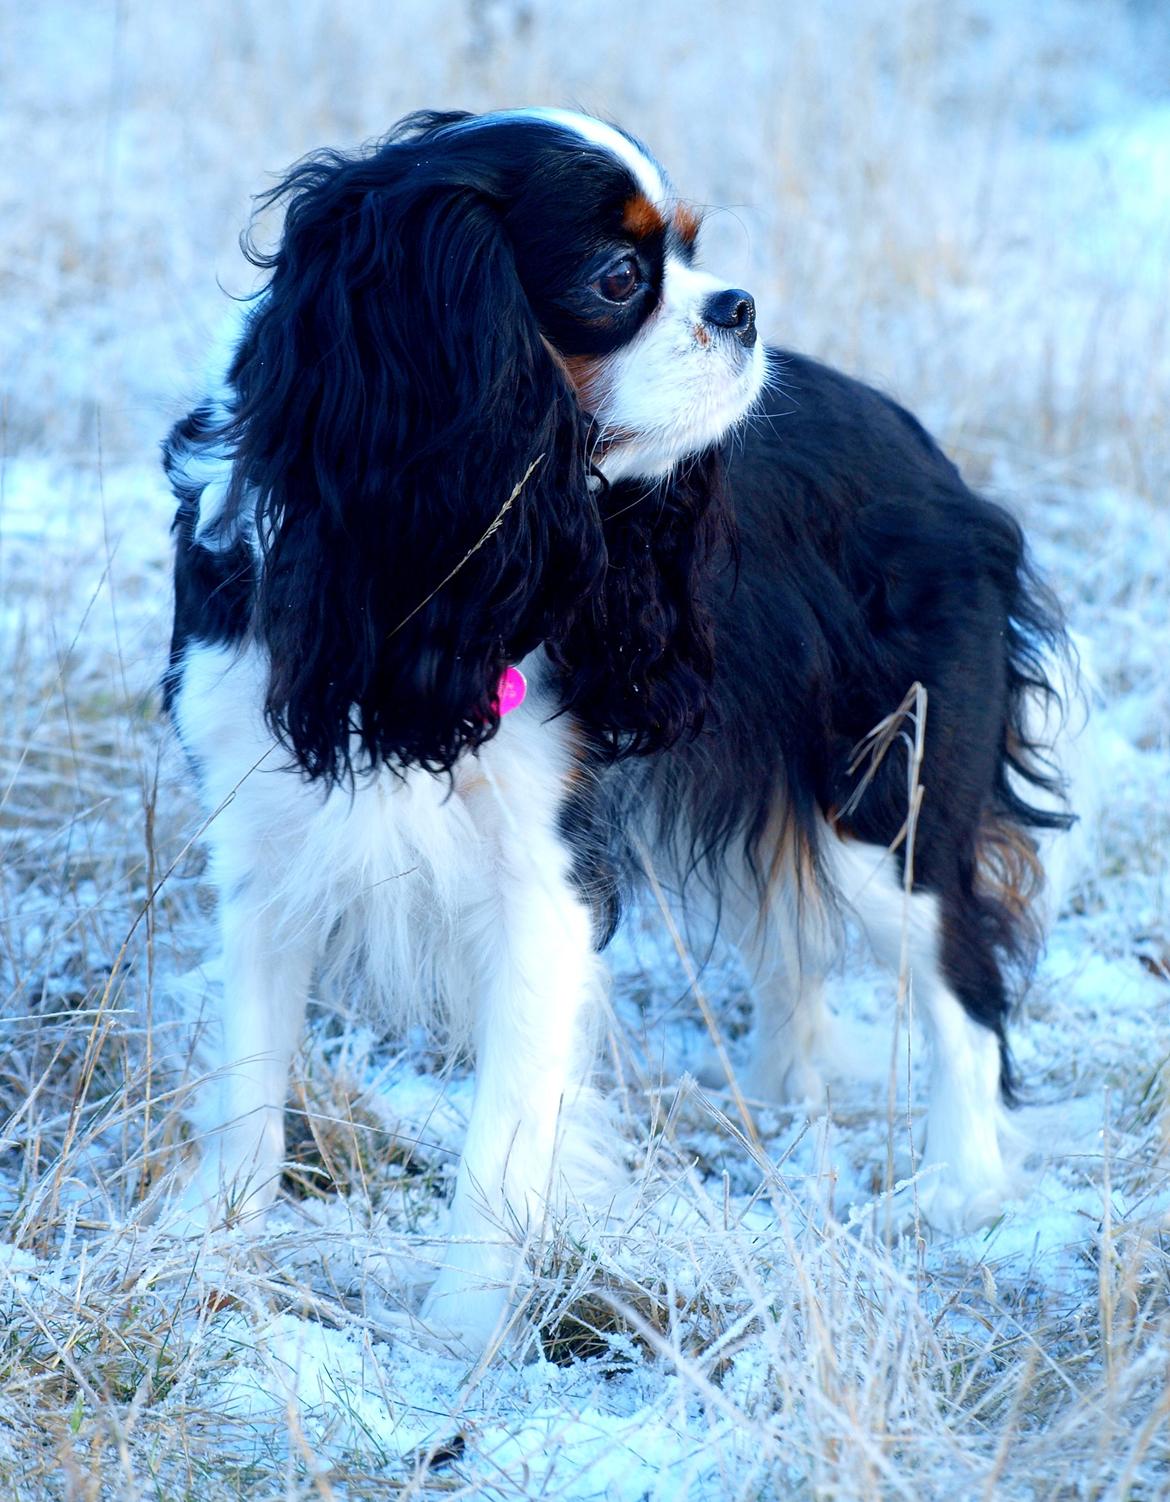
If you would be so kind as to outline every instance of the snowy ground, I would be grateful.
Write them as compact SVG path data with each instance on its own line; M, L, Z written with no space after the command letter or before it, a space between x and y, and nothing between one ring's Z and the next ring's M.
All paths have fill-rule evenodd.
M402 1495L607 1498L1162 1497L1170 1490L1170 1282L1166 1102L1170 1029L1170 441L1170 22L1155 1L1055 0L1029 20L1005 0L733 6L504 3L299 4L280 25L274 7L215 0L184 8L50 0L0 11L0 621L0 987L0 1484L12 1498L369 1498ZM615 947L614 1025L605 1063L632 1169L628 1202L556 1227L527 1293L544 1354L479 1370L421 1347L404 1314L432 1259L470 1093L423 1039L392 1039L318 1008L297 1076L288 1195L264 1229L191 1248L146 1222L140 1201L166 1181L187 1134L173 1061L187 1035L175 1020L217 983L195 812L159 724L154 689L166 637L169 502L154 460L156 441L191 392L228 288L248 286L233 240L265 175L314 145L360 141L415 105L485 105L580 101L638 129L710 215L705 260L756 292L766 333L878 380L920 411L980 483L1016 507L1093 658L1105 695L1099 844L1020 1009L1016 1048L1030 1097L1020 1116L1020 1192L996 1226L964 1241L886 1235L883 1188L910 1166L904 1080L889 1098L894 993L855 952L833 984L846 1033L877 1066L862 1082L835 1073L829 1117L762 1112L751 1141L728 1102L676 1083L704 1039L661 913L644 909ZM701 981L735 1056L747 1004L733 961L716 954Z

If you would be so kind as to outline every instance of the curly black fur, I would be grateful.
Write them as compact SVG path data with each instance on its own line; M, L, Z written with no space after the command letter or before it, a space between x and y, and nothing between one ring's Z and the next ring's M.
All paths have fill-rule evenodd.
M1000 1036L1009 1095L1004 971L1025 949L1021 918L980 881L980 842L1069 823L1027 790L1058 791L1056 773L1029 737L1028 698L1052 694L1044 662L1066 647L1058 609L1029 567L1019 526L1004 510L974 493L914 418L882 394L797 355L777 356L784 376L764 397L768 412L736 445L686 458L665 481L606 484L591 463L592 432L561 357L603 358L633 341L657 300L666 240L647 246L647 297L594 317L582 292L590 263L620 238L623 208L638 186L622 163L537 117L463 130L464 115L415 115L361 156L321 153L298 164L263 200L286 208L283 235L272 253L250 252L269 280L249 314L222 399L199 408L173 430L165 454L177 496L176 615L167 693L175 691L188 641L258 642L270 666L264 711L303 775L332 785L368 768L449 770L499 729L494 695L502 668L544 643L556 671L560 712L571 713L592 754L563 811L603 938L616 920L615 877L627 832L654 830L682 880L700 872L714 890L742 860L765 888L781 823L815 876L826 828L879 847L893 843L907 818L905 762L891 753L856 800L855 748L918 682L929 695L915 881L940 899L943 973L970 1014ZM201 517L201 453L232 469L226 502ZM611 762L668 750L618 774Z
M253 624L273 663L265 708L274 730L291 744L306 774L331 780L348 771L356 751L366 764L443 769L498 729L494 690L503 667L564 627L580 599L597 586L606 562L600 520L586 483L585 424L569 386L544 345L492 198L505 187L489 182L479 163L439 152L421 160L415 141L395 139L356 162L331 154L302 163L267 197L289 199L282 244L264 263L273 273L230 375L239 397L230 431L238 492L252 492L264 559ZM504 516L506 502L534 461L537 466ZM485 544L475 546L498 517L501 524Z
M734 543L720 451L714 450L683 463L667 481L619 484L607 490L600 504L608 557L603 586L587 599L567 632L549 643L553 658L562 671L560 689L564 706L578 716L596 748L609 757L663 750L700 731L706 713L715 657L713 622L705 600L707 573L729 564Z
M1028 800L1026 787L1060 792L1059 778L1029 734L1027 695L1054 696L1043 662L1067 649L1059 608L1029 565L1020 526L1002 507L974 493L916 419L884 395L802 356L778 356L784 380L764 397L775 418L760 421L726 454L727 480L738 538L739 568L701 572L696 585L716 640L708 716L701 735L612 786L614 827L628 828L640 810L652 809L660 848L670 852L679 880L703 879L717 895L729 857L744 856L764 892L775 847L778 810L808 869L816 874L825 816L846 836L879 846L893 844L908 817L906 754L892 749L853 806L860 773L849 771L859 742L920 683L927 689L926 737L915 867L917 887L940 895L943 923L943 969L969 1012L1003 1037L1008 1004L1002 967L1027 962L1028 928L979 882L978 847L983 829L999 823L1024 831L1068 827L1071 815ZM1004 1086L1010 1096L1012 1072L1004 1046Z
M488 740L500 725L493 697L502 668L547 641L564 673L565 706L578 709L613 756L669 745L700 722L712 643L693 584L708 546L711 457L695 461L641 504L590 480L589 424L544 331L564 320L550 267L568 251L542 218L540 195L571 166L575 192L618 209L633 187L613 162L592 165L565 151L555 128L516 127L513 150L501 149L501 134L450 131L463 115L412 115L367 155L322 152L299 163L261 202L286 205L283 235L270 255L248 246L253 262L270 273L229 372L231 411L216 431L174 431L171 449L214 443L233 458L231 492L211 536L234 550L249 526L261 554L248 626L271 661L265 715L307 776L333 782L367 766L449 771L462 752ZM178 574L206 571L207 559L181 526ZM205 639L218 635L196 619L183 628Z

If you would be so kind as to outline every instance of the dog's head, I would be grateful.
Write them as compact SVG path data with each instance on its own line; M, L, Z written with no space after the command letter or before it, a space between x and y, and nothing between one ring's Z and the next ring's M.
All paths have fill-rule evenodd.
M256 258L272 274L251 310L230 373L230 423L214 437L233 457L233 481L215 527L246 526L262 555L254 625L273 662L266 711L309 775L334 778L360 761L445 768L499 726L494 693L502 668L544 642L561 668L562 697L614 751L655 749L693 728L701 716L711 651L694 584L718 519L715 448L759 394L765 369L751 297L694 267L698 217L676 197L659 164L629 136L588 116L545 110L409 117L378 147L355 159L328 152L301 162L267 198L287 203L283 235L273 254Z

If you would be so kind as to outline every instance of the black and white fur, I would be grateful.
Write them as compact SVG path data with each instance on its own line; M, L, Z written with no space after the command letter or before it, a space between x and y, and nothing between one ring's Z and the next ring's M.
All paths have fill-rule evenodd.
M1010 1094L1005 970L1026 947L1020 871L1032 867L1036 838L1068 824L1057 762L1035 742L1062 637L1053 608L1027 569L1018 526L972 492L915 419L882 395L800 356L763 354L751 299L694 266L695 221L653 157L621 131L560 110L412 116L367 154L309 158L270 197L287 203L284 231L219 387L170 434L164 456L177 497L176 616L165 699L207 808L226 969L214 1129L188 1201L211 1220L264 1209L280 1179L287 1075L313 977L325 963L354 968L398 1016L438 1016L476 1055L475 1101L451 1209L450 1245L423 1315L475 1347L488 1337L506 1304L519 1237L534 1232L560 1182L558 1123L589 1077L588 1023L621 888L648 848L681 889L711 894L754 971L759 1005L751 1095L810 1097L836 913L852 908L879 956L896 967L908 933L915 1002L934 1042L925 1211L952 1230L994 1214L1006 1184L996 1123L1000 1088ZM907 816L905 758L890 753L858 798L854 750L919 682L929 697L914 894L904 906L902 848L890 853ZM522 660L532 688L524 705L501 721L493 697L504 666Z

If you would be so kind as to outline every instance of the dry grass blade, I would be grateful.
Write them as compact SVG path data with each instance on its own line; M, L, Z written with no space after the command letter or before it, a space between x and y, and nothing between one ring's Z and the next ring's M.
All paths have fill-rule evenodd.
M533 460L488 527L477 541L443 579L401 620L387 634L387 638L392 637L399 631L434 599L436 595L452 581L476 553L480 551L501 526L504 518L522 492L528 480L545 457L542 453Z
M628 13L575 0L464 6L436 29L432 7L304 4L275 24L230 0L175 7L41 2L4 16L0 119L14 189L0 222L4 365L20 376L0 398L0 1495L15 1502L384 1502L385 1497L681 1497L706 1502L1060 1497L1155 1502L1170 1476L1170 1132L1166 1108L1170 715L1165 697L1168 447L1158 441L1170 403L1165 26L1157 6L1068 0L1032 8L973 0L795 8L744 0L721 28L693 3L647 0L633 47ZM577 96L651 142L707 214L703 260L751 289L775 332L795 308L795 343L901 394L977 482L1019 505L1042 564L1088 637L1115 714L1101 854L1024 1001L1019 1032L1034 1101L1020 1116L1047 1155L999 1226L961 1242L873 1235L895 1168L882 1148L907 1139L920 1082L887 1083L884 1034L872 1088L835 1081L831 1123L674 1086L705 1032L733 1082L744 981L718 954L698 972L660 893L642 954L617 952L614 1147L633 1167L622 1201L551 1211L510 1331L490 1369L434 1349L411 1315L442 1251L442 1218L470 1102L469 1076L422 1039L396 1040L321 999L305 1042L287 1193L269 1224L189 1243L148 1222L140 1196L162 1196L199 1135L184 1109L200 1069L184 1001L217 985L198 815L175 774L153 695L167 642L171 505L156 450L224 313L214 266L241 292L234 234L259 177L314 146L370 138L420 102L478 107ZM914 693L857 748L855 799L907 761L909 815L898 845L912 873L926 704ZM860 1024L898 1010L904 1041L914 1000L907 970L887 992L853 950L832 1000ZM396 629L414 619L509 521L538 457L470 551ZM780 365L760 424L784 439L785 413L800 398ZM546 1360L519 1360L529 1315L541 1329ZM717 122L680 100L735 100ZM747 186L727 213L729 159ZM744 70L743 37L768 67ZM689 989L703 1028L674 1004Z

